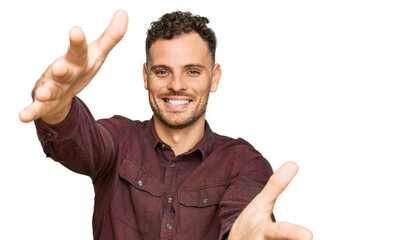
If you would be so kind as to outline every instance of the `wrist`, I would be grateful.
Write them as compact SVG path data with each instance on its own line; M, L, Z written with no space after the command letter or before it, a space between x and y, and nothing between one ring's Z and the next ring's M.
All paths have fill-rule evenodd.
M51 125L55 125L60 123L65 120L69 113L71 109L73 101L73 99L72 99L68 102L70 103L65 104L62 106L60 108L57 112L48 116L42 116L41 119L46 123Z

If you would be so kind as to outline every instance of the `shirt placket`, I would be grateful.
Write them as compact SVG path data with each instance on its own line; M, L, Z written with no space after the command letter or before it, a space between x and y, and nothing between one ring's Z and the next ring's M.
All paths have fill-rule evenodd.
M166 166L164 175L166 190L166 195L165 200L166 202L162 220L161 227L160 240L168 240L173 239L173 233L176 227L174 219L175 219L175 212L173 206L174 201L176 201L175 197L176 195L176 185L177 167L178 163L177 162L178 158L174 157L174 153L172 159L166 156L171 156L172 151L167 149L169 147L162 145L163 151L171 151L170 153L164 152L164 156L166 157L166 161L167 166Z

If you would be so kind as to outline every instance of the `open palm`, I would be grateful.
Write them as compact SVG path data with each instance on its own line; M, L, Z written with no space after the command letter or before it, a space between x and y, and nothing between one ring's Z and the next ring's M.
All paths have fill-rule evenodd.
M50 124L55 124L61 122L69 112L72 100L72 98L86 87L100 69L110 51L122 38L125 34L128 22L128 17L126 12L120 10L115 13L113 18L109 25L102 35L95 41L89 45L83 32L79 27L72 28L70 32L70 45L65 55L59 58L44 72L42 76L36 83L32 93L33 102L19 114L21 121L28 122L41 118L46 122Z

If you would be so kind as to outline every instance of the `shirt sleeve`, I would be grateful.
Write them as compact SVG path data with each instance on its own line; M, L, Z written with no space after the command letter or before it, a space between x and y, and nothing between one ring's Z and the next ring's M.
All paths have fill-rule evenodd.
M84 103L79 98L74 97L70 111L67 117L61 123L54 125L50 125L39 119L35 121L36 128L39 139L44 151L47 156L62 164L71 170L78 173L90 176L94 182L100 174L101 175L108 171L111 165L111 159L114 159L115 149L114 137L111 134L103 125L96 122L92 115Z
M248 145L243 148L234 150L232 151L239 151L235 158L234 169L233 177L230 181L230 183L221 201L220 206L221 234L219 239L223 239L228 236L229 233L233 224L242 211L263 188L271 176L273 172L272 168L268 161L257 151L250 145ZM271 215L270 219L274 219Z

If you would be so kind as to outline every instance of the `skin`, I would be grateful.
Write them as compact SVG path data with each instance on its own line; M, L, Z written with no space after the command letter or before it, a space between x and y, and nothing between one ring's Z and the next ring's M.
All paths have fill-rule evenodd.
M150 103L155 112L159 111L159 116L155 115L155 127L160 138L171 146L177 155L187 151L192 147L203 137L205 118L205 110L209 93L217 90L221 75L221 69L219 64L213 64L206 44L197 34L192 33L179 36L171 40L157 40L150 49L150 62L143 66L144 87L148 90ZM63 121L69 113L73 97L85 88L99 70L109 53L125 34L128 23L128 17L126 12L121 10L116 12L109 26L97 40L88 45L83 31L77 27L72 28L69 35L70 43L67 53L51 64L36 83L32 92L33 102L18 115L22 122L30 122L40 118L48 124L57 124ZM298 167L294 162L288 162L283 165L273 174L264 188L243 211L234 223L229 236L230 240L274 239L281 240L307 240L312 239L312 234L308 229L294 224L281 222L273 223L270 218L276 199L284 190L297 173ZM185 105L175 106L167 103L166 99L173 100L192 100Z
M229 236L229 240L295 240L309 240L313 239L313 235L311 231L301 226L284 222L272 222L270 215L271 215L277 198L282 193L298 172L298 167L296 163L292 162L286 162L272 175L263 189L242 212L232 226Z
M26 108L20 112L19 117L22 122L30 122L40 118L47 123L52 124L56 124L64 120L69 112L73 97L86 87L101 67L110 51L122 38L126 32L128 20L128 14L121 10L116 12L110 24L101 36L95 41L89 45L82 30L78 27L72 28L69 35L70 41L70 45L66 54L51 64L36 83L32 92L33 102Z

